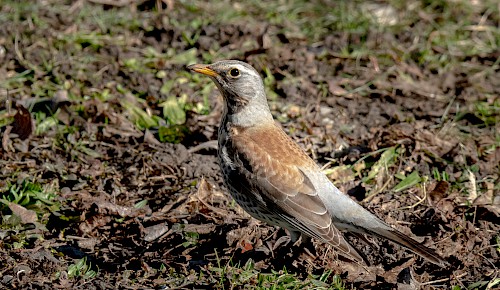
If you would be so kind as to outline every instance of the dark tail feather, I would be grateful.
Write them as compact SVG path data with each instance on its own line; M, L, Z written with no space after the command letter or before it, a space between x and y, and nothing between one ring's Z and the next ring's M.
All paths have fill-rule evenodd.
M407 248L413 252L433 263L444 268L445 267L449 267L450 265L447 261L443 260L435 251L421 244L404 234L395 229L392 228L388 229L377 229L380 231L376 232L370 230L370 233L376 236L390 240L402 246Z

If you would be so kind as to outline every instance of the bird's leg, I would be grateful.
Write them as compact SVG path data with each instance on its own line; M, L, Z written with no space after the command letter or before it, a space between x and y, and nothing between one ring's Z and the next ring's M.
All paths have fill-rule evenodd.
M300 246L303 242L307 242L309 238L309 237L297 231L287 230L289 232L291 239L292 243L293 241L293 246L296 247Z

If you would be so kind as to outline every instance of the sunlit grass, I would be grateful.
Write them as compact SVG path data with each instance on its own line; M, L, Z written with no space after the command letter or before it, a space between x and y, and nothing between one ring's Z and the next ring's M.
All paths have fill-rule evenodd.
M305 279L299 279L296 274L290 273L285 269L278 271L271 271L271 273L263 273L255 268L254 262L250 260L243 266L237 265L233 265L230 261L223 265L218 259L218 265L208 265L202 273L207 281L211 281L217 289L239 289L240 287L256 289L274 289L278 290L293 289L307 289L330 290L342 290L346 289L339 276L333 275L331 271L325 270L323 274L319 275L310 275Z

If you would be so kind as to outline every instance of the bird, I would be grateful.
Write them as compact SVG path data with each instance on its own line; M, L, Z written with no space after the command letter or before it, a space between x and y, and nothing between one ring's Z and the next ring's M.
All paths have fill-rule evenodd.
M317 163L275 123L269 107L262 78L252 66L239 60L223 60L210 64L195 64L187 66L190 71L208 76L215 84L224 99L223 111L218 131L218 160L225 184L234 200L251 216L268 224L288 229L293 242L302 236L311 237L330 245L342 255L359 263L366 263L360 254L344 237L342 232L350 232L355 235L364 234L386 239L407 248L434 264L444 267L449 264L432 250L392 227L367 210L337 188L322 171Z

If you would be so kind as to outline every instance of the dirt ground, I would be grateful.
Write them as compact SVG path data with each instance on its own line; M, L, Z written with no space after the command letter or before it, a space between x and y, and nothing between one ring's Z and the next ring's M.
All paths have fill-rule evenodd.
M274 289L318 288L357 289L492 289L499 287L500 247L500 130L499 7L485 1L474 6L454 1L410 1L406 5L396 1L359 2L327 1L279 1L275 4L181 1L47 1L34 2L0 1L0 124L2 143L0 150L0 184L2 225L0 229L0 286L6 289L43 289L66 288L95 289L195 289L263 287L274 282L262 282L264 274L297 279ZM228 57L251 63L263 75L273 114L286 131L322 166L336 185L382 219L440 253L452 266L445 269L432 265L393 243L373 238L347 237L371 264L365 268L336 256L332 249L314 240L293 246L285 231L251 219L227 194L217 165L215 143L223 102L208 78L191 75L184 66L194 63L207 63ZM392 13L381 18L374 12L381 7ZM459 26L468 27L463 38ZM445 26L453 18L455 26ZM396 21L391 27L381 23Z

